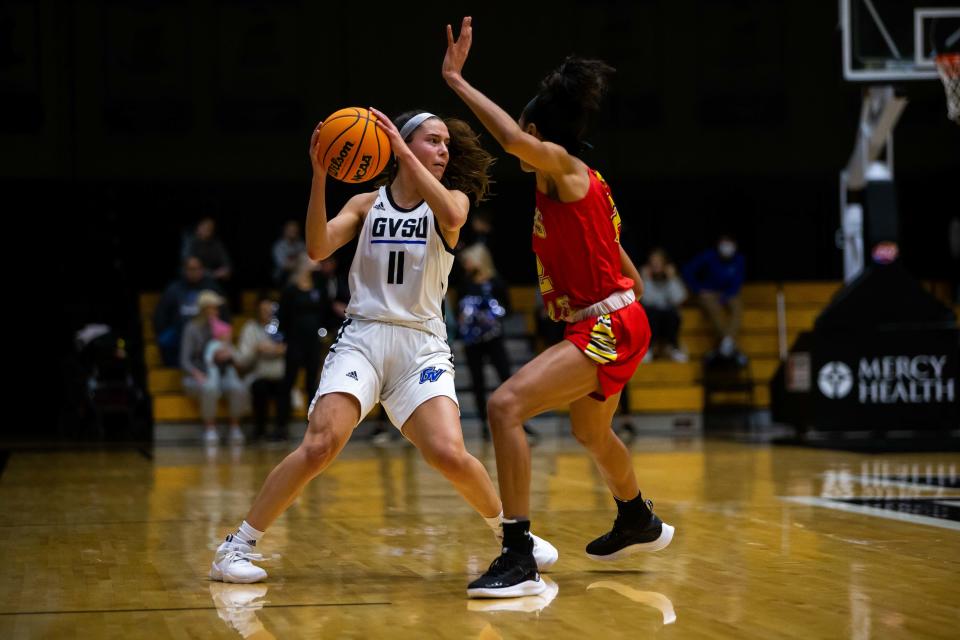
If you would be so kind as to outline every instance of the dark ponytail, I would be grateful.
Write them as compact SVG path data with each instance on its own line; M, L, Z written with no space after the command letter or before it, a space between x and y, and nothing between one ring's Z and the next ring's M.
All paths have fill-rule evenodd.
M615 72L614 68L602 61L568 56L560 66L542 80L538 94L524 109L522 120L526 123L534 123L540 133L545 139L560 145L576 156L584 146L583 138L591 117L598 112L609 82L609 77Z

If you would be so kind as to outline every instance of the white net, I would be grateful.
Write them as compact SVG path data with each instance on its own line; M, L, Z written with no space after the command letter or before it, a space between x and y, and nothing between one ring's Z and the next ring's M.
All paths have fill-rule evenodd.
M945 90L947 103L948 118L960 124L960 53L950 53L937 56L936 61L939 74L943 82Z

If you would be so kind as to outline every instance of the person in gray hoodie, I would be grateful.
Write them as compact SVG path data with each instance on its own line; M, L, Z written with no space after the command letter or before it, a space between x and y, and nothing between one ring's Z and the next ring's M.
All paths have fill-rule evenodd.
M290 394L284 383L286 344L276 316L276 303L267 295L260 295L257 318L248 320L241 331L236 360L237 364L244 373L244 383L249 388L252 399L254 422L254 440L267 435L267 413L270 400L274 400L276 421L275 431L269 435L271 440L286 440L290 411Z
M668 358L682 363L687 360L686 354L679 348L678 339L681 321L679 307L687 299L687 291L676 269L663 249L655 248L650 252L647 263L641 268L641 275L645 284L644 294L641 302L647 314L652 334L650 353L656 358Z

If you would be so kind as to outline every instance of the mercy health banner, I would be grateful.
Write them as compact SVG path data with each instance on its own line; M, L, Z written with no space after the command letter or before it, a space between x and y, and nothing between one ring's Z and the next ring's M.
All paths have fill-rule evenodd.
M960 425L960 385L960 332L954 329L932 330L868 330L853 332L821 331L812 336L809 373L815 426L822 429L957 429Z

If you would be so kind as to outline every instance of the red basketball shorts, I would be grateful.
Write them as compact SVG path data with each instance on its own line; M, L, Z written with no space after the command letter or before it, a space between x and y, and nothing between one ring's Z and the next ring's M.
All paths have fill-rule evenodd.
M636 301L612 313L593 317L566 326L565 339L571 342L589 358L597 363L597 374L600 385L602 397L596 399L605 399L621 391L633 375L649 347L651 336L650 326L643 307ZM601 394L590 394L595 397Z

